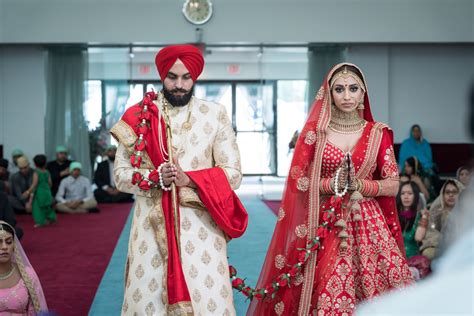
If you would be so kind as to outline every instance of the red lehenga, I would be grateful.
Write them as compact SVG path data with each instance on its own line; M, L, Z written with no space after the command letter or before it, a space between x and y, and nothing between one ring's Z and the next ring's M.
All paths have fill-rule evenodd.
M392 131L384 124L373 121L367 92L364 101L365 109L359 113L367 122L360 139L351 152L356 177L362 181L363 185L359 211L336 211L335 218L328 225L327 236L321 237L319 251L311 253L300 273L291 279L290 286L279 288L272 297L267 294L263 300L253 299L246 315L352 315L357 304L392 289L401 288L412 283L412 276L407 265L403 245L403 239L398 220L394 198L398 188L398 171L394 153ZM279 275L297 262L298 255L318 234L318 225L327 219L324 210L328 210L332 194L328 194L330 180L343 162L346 153L328 141L326 131L331 115L331 104L329 81L335 71L345 64L339 64L332 69L318 92L310 114L297 143L274 233L258 283L257 288L267 288ZM347 248L341 249L340 228L334 226L335 220L346 216ZM343 199L343 206L350 203L349 194Z

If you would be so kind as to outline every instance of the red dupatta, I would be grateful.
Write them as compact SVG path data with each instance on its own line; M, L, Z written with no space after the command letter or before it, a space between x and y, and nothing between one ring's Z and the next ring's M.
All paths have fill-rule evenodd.
M324 238L325 232L324 226L326 222L319 223L320 200L319 185L322 158L327 139L327 130L331 115L331 97L329 81L335 72L345 65L357 67L351 64L343 63L335 66L330 70L318 92L304 127L297 141L293 158L286 184L276 226L256 288L264 288L266 294L262 300L252 300L247 315L309 315L315 273L318 244L318 238ZM395 210L395 199L391 197L378 197L377 199L385 215ZM374 122L367 90L364 99L365 109L358 112L367 122ZM323 220L330 220L331 212L323 215ZM298 263L303 264L298 270ZM365 79L361 78L366 86Z

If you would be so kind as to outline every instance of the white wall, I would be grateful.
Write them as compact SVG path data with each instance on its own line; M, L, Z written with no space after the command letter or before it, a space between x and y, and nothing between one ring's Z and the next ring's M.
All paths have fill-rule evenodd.
M23 150L27 156L31 159L35 154L44 153L45 147L44 134L45 128L44 119L46 107L46 53L41 49L32 47L12 48L0 48L0 73L1 77L0 86L0 113L1 117L0 121L2 125L0 129L0 143L4 145L4 154L7 159L11 160L11 151L15 148L19 148Z
M215 16L203 27L205 43L291 43L323 42L334 43L344 42L351 43L397 43L404 42L417 43L456 43L473 41L472 0L267 0L214 0ZM0 25L4 27L2 42L7 43L149 43L195 42L195 27L186 21L181 12L183 0L41 0L3 0L4 12Z
M407 137L411 126L416 123L421 124L426 138L433 143L467 143L471 142L467 131L468 95L472 79L474 60L474 45L390 45L355 45L350 47L347 60L360 66L364 71L368 84L372 108L376 120L388 123L394 129L396 142L401 142Z

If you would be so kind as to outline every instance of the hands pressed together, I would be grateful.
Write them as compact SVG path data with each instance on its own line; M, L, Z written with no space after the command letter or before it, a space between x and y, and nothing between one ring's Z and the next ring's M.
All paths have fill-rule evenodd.
M173 183L179 187L195 187L194 184L188 176L187 176L178 163L173 164L169 162L164 164L161 171L162 173L163 181L164 185L168 187Z
M336 181L338 182L338 187L343 188L348 184L348 191L351 192L360 190L361 185L360 180L356 178L354 165L352 161L349 152L344 159L344 163L341 165L340 170L339 177L336 179L336 177L332 178L331 183L331 187L334 191Z

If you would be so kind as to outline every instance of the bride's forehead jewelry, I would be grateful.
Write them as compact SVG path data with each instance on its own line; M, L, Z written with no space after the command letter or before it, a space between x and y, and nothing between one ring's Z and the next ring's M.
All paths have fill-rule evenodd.
M0 238L6 238L11 237L11 233L4 229L4 225L2 224L0 224Z
M361 78L355 73L347 68L347 66L344 66L344 68L335 74L333 76L330 82L330 87L332 88L335 82L340 78L347 78L351 77L355 80L356 80L359 85L361 88L361 89L365 91L365 86Z

